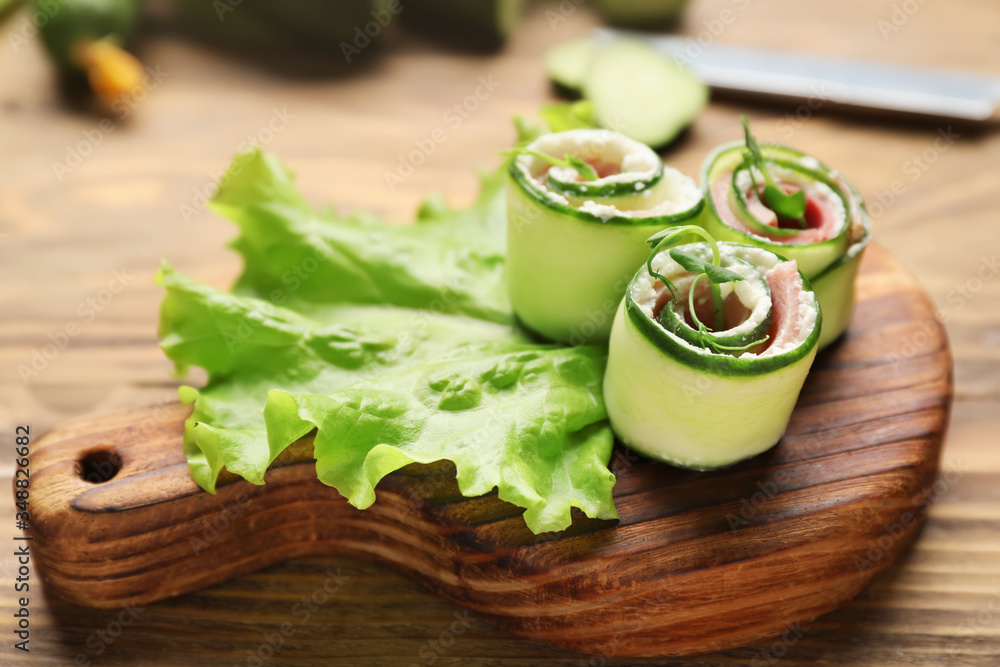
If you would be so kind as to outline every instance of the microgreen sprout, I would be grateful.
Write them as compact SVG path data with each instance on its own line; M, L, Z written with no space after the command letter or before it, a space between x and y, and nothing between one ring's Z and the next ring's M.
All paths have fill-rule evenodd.
M671 245L675 245L689 235L696 235L708 242L712 251L712 265L725 273L715 273L716 279L721 282L715 282L710 275L713 306L715 313L716 330L721 330L724 325L721 292L719 284L744 279L740 275L721 268L721 258L716 241L709 233L700 227L692 225L684 225L663 230L649 238L647 242L653 249L647 261L647 269L650 276L660 279L670 291L673 298L677 300L679 296L675 286L670 280L653 270L652 261L659 251ZM696 258L690 257L703 265L707 264ZM681 264L689 270L693 270Z
M691 318L700 334L703 342L712 348L717 352L736 352L745 351L769 340L770 336L766 335L761 339L746 344L742 346L731 346L723 345L715 340L706 326L700 320L697 315L694 301L695 289L698 282L703 278L707 277L707 274L700 274L695 278L690 287L688 295L688 307Z
M750 130L747 116L741 116L746 141L745 163L749 165L749 171L753 184L754 190L768 208L781 217L793 220L797 223L800 229L805 229L807 225L805 214L807 202L805 192L801 190L791 193L786 193L775 181L767 167L761 150ZM754 167L758 170L766 181L762 192L754 175Z
M659 279L670 292L675 302L679 301L679 294L673 282L653 269L652 262L659 252L673 245L677 245L691 235L697 236L707 242L712 252L712 261L708 262L679 248L670 248L669 256L683 268L696 275L688 290L688 310L705 346L713 348L717 352L743 351L766 341L768 336L740 347L725 346L715 341L711 333L724 330L725 320L720 285L727 283L741 281L745 279L742 275L721 266L721 257L717 243L713 236L701 227L690 225L684 225L663 230L646 240L653 249L647 261L647 270L650 276ZM699 319L696 313L694 299L697 284L703 278L709 279L714 315L714 325L711 331Z
M547 162L555 166L571 169L577 172L584 181L592 181L598 179L598 175L592 166L581 159L570 154L566 154L563 159L525 147L502 151L502 155L509 156L529 155Z

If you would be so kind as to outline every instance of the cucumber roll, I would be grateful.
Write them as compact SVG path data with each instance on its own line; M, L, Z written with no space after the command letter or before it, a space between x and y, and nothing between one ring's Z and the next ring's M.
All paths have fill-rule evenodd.
M719 240L752 244L796 261L799 269L811 281L824 314L824 327L818 347L825 347L845 331L852 316L855 302L854 283L863 252L870 238L870 225L860 193L842 175L813 157L791 148L775 144L757 145L744 120L745 141L725 144L709 155L703 167L702 180L707 204L703 221L703 227Z
M605 404L615 433L629 447L652 458L686 468L709 469L725 466L760 453L775 445L783 434L816 353L822 319L816 296L795 263L761 247L716 241L700 227L680 227L652 236L653 253L629 284L614 321L604 384ZM705 240L670 247L694 233Z
M662 163L658 155L646 145L608 130L580 129L540 136L526 147L517 149L509 168L507 200L508 215L507 284L513 309L525 326L550 339L573 344L608 341L614 312L628 283L649 252L644 241L654 232L696 219L705 204L700 190L692 179Z

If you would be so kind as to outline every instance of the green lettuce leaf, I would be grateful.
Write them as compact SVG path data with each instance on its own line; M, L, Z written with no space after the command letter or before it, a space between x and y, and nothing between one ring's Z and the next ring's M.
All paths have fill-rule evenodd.
M330 211L316 212L294 187L291 173L274 157L256 151L236 156L209 208L236 223L242 231L232 245L244 258L244 271L233 291L256 295L282 305L291 302L302 308L333 303L346 303L399 306L468 315L497 322L512 322L503 276L505 244L505 211L503 207L503 174L499 172L484 178L481 196L469 209L456 211L439 201L424 207L416 225L391 225L364 214L338 218Z
M427 199L414 226L397 226L363 215L340 217L329 211L315 212L295 189L289 172L273 157L255 151L237 157L211 207L238 223L241 232L234 245L244 258L246 268L231 295L197 283L164 264L157 280L166 287L160 322L161 347L181 372L190 365L207 369L209 380L202 389L182 388L181 399L195 404L183 438L192 477L212 493L223 468L261 485L268 466L292 443L313 431L317 475L361 509L372 505L380 478L410 463L454 462L461 493L472 497L497 489L499 497L525 509L525 521L535 533L568 527L573 506L592 517L617 518L611 495L614 479L607 467L613 445L601 391L606 352L594 347L562 348L532 343L513 323L503 284L504 227L503 170L484 177L480 197L468 209L454 210L438 196Z

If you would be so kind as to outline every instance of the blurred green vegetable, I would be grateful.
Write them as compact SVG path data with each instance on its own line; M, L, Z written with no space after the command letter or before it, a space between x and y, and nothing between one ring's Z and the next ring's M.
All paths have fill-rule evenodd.
M380 36L383 31L394 19L395 14L381 2L374 3L369 0L233 0L173 0L174 17L182 29L204 39L232 48L258 51L275 48L308 51L342 52L348 63Z
M23 0L0 0L0 22L10 13L22 4Z
M502 45L523 14L527 0L407 0L400 14L405 24L426 32L456 41L467 42L479 47L494 48Z
M643 29L658 28L674 23L679 17L686 5L688 0L593 0L596 8L607 22L618 26Z
M134 27L137 8L135 0L32 0L29 5L39 27L39 33L46 48L62 71L70 75L85 74L95 95L109 108L113 108L123 99L133 94L142 84L144 73L142 65L121 47Z

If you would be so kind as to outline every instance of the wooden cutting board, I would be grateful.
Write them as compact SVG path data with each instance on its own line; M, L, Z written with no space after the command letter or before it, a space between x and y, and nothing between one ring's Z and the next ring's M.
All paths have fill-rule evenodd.
M819 355L782 441L771 451L733 467L709 473L686 471L645 460L618 446L612 460L620 522L590 520L578 515L563 533L535 536L528 531L516 508L492 497L462 498L449 465L412 466L386 478L378 487L378 502L366 512L351 508L336 491L316 481L308 438L294 445L268 473L266 487L229 478L214 496L200 490L189 477L180 443L188 407L176 404L80 419L39 439L31 449L31 521L34 555L49 588L80 605L109 608L132 602L142 605L211 585L290 558L326 553L341 553L379 561L406 574L504 630L598 656L669 656L720 650L795 631L795 626L842 605L859 593L913 541L931 502L952 395L952 366L947 341L929 300L883 249L875 245L863 262L856 316L845 339Z

